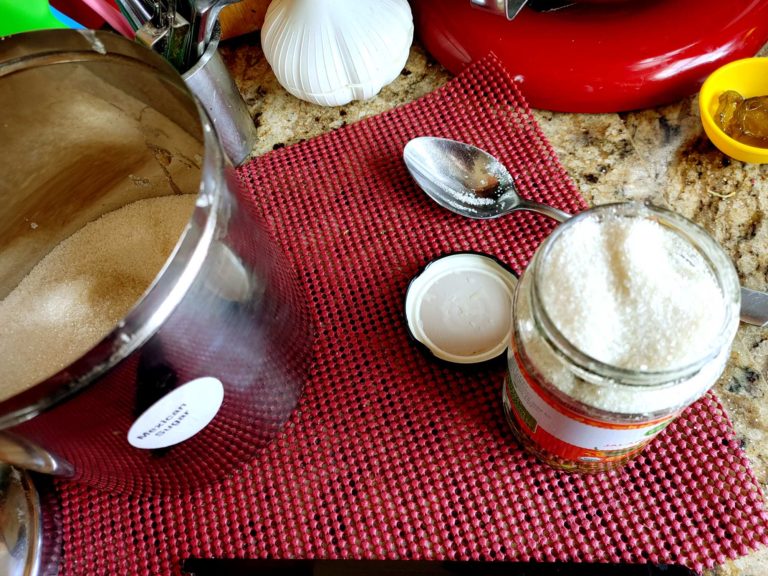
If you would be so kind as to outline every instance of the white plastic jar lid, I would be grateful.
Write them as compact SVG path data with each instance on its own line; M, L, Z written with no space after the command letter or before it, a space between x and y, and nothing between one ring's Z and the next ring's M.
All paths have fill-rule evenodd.
M432 261L411 281L406 295L405 310L408 328L412 337L427 348L436 357L450 362L463 364L478 363L495 358L505 351L511 336L512 320L512 300L517 281L516 275L491 256L472 252L462 252L448 255Z

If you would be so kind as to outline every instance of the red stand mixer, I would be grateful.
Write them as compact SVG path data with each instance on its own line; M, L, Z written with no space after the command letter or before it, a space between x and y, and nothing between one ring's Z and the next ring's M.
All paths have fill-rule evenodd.
M721 65L736 59L754 56L768 41L768 0L561 0L411 0L417 33L426 49L448 70L456 74L471 62L492 52L499 57L511 75L520 80L527 99L535 108L571 112L615 112L659 106L695 93L709 74Z

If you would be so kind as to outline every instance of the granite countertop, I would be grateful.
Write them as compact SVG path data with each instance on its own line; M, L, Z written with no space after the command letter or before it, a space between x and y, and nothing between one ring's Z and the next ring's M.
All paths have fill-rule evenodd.
M569 114L534 110L534 114L564 166L590 205L627 200L646 200L674 210L704 226L733 257L743 286L768 291L768 166L748 165L724 156L707 140L700 123L695 95L668 106L629 113ZM286 93L277 82L259 46L258 34L251 34L222 43L222 53L254 119L258 133L254 156L304 140L413 100L438 88L453 77L415 43L402 75L371 100L328 109L301 101ZM768 393L768 330L742 324L737 335L731 360L716 389L735 426L764 494L768 496L768 405L764 400ZM709 571L712 576L768 574L768 548Z

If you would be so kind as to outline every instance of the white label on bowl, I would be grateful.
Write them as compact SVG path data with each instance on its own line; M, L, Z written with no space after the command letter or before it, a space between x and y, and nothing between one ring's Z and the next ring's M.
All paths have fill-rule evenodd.
M191 381L177 388L156 402L141 415L133 424L128 433L127 439L132 446L142 449L154 449L168 447L187 440L199 432L214 419L223 401L224 389L221 381L213 377L203 377Z

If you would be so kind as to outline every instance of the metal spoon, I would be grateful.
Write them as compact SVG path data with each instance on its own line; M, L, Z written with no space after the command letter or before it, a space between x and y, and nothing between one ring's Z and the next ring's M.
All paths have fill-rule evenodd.
M515 187L513 178L505 167L495 158L486 152L471 145L447 139L432 137L419 137L408 142L404 150L404 161L411 175L421 188L441 206L463 216L479 219L497 218L517 210L527 210L541 213L563 223L570 215L556 208L521 198Z
M506 168L495 158L479 148L453 140L431 137L419 137L408 142L404 150L404 159L409 172L421 188L441 206L463 216L479 219L496 218L517 210L529 210L549 216L559 222L565 222L571 215L559 209L520 198L515 188L513 179ZM741 322L759 326L768 326L768 294L742 287Z

